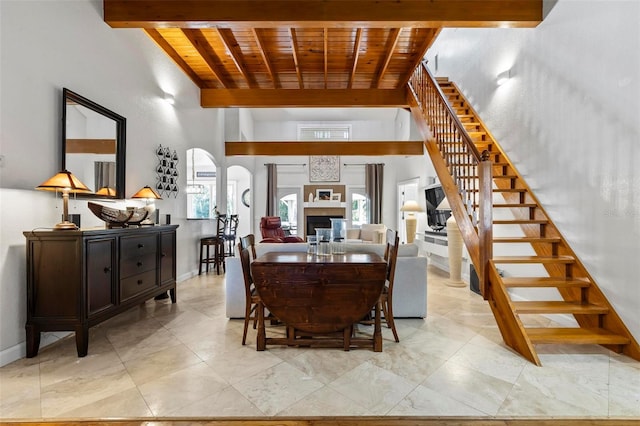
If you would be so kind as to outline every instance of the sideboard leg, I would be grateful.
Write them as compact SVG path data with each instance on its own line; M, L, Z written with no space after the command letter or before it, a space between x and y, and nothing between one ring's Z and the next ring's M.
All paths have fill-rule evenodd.
M25 325L26 333L26 344L27 358L31 358L37 356L39 348L41 334L39 329L36 325Z
M81 325L76 327L75 331L76 343L78 357L83 357L87 355L88 351L88 339L89 341L88 332L88 325Z
M176 288L175 286L169 290L169 292L171 300L172 303L175 304L177 300L176 292Z

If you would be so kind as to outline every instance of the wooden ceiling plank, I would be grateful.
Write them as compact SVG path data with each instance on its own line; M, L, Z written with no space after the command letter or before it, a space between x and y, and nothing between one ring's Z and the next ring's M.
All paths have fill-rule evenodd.
M393 57L393 53L398 42L400 35L402 31L402 28L395 28L390 31L387 43L386 50L383 56L383 62L380 68L376 74L375 88L381 87L379 86L386 72L392 57Z
M220 64L220 59L216 57L215 58L206 50L204 45L206 42L200 32L200 30L194 30L182 29L182 31L185 36L202 57L211 71L219 81L224 88L235 88L235 82L227 82L223 75L219 71L222 67Z
M151 29L144 29L148 36L171 58L196 85L197 87L202 88L206 87L206 85L202 79L198 76L176 51L162 36L157 29L149 28Z
M274 70L274 67L270 59L264 42L261 35L260 30L256 28L252 28L252 32L255 40L257 44L264 63L268 71L268 73L273 83L275 89L281 88L281 84L277 74Z
M225 47L230 54L233 61L236 67L251 89L258 87L256 81L252 74L247 71L246 66L243 59L243 55L238 46L238 44L234 37L230 29L224 29L216 28L215 30L220 38Z
M406 88L402 87L398 89L262 89L201 89L201 106L206 108L239 107L255 108L268 107L394 107L403 108L408 106Z
M535 27L543 20L543 0L361 0L357 1L341 0L297 0L294 7L289 0L256 1L252 0L172 0L153 1L103 0L104 22L115 28L165 28L170 27L203 28L240 26L265 28L275 26L300 28L305 27L328 28L353 27L383 27L388 28L411 27Z
M298 43L296 34L296 30L293 28L289 28L289 32L291 41L292 51L296 72L297 77L298 79L299 89L304 89L304 85L298 57L299 56L298 47Z
M397 155L408 156L419 156L424 155L424 143L420 141L361 141L339 142L335 141L329 142L271 141L265 142L257 141L249 142L225 142L225 156L242 156L247 155L254 156L258 155L273 156L327 155L379 156Z
M361 41L362 33L362 28L358 28L356 32L356 38L354 43L352 59L351 70L347 88L351 89L352 87L357 67Z

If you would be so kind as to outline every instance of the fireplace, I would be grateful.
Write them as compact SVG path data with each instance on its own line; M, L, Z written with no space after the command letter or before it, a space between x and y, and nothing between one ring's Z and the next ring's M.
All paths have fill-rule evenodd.
M306 216L306 235L311 235L315 236L315 228L331 228L331 223L330 219L335 218L341 219L345 217L341 215L323 215L319 216L311 215Z

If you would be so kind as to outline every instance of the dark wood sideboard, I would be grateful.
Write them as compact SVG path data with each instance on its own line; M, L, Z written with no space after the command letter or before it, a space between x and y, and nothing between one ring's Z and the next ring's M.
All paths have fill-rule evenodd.
M169 291L172 303L176 303L176 231L178 224L135 228L78 230L74 231L26 231L27 288L27 306L26 341L28 358L36 356L39 350L40 333L44 331L75 331L78 357L86 356L88 349L88 332L89 328L151 298Z

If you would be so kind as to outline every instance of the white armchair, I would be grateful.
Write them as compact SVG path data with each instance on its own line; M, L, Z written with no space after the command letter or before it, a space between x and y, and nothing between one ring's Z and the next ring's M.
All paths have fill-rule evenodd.
M351 240L357 240L359 241L377 244L386 244L386 235L387 227L383 224L364 224L359 228L355 228L347 229L347 233L346 237L348 241Z

